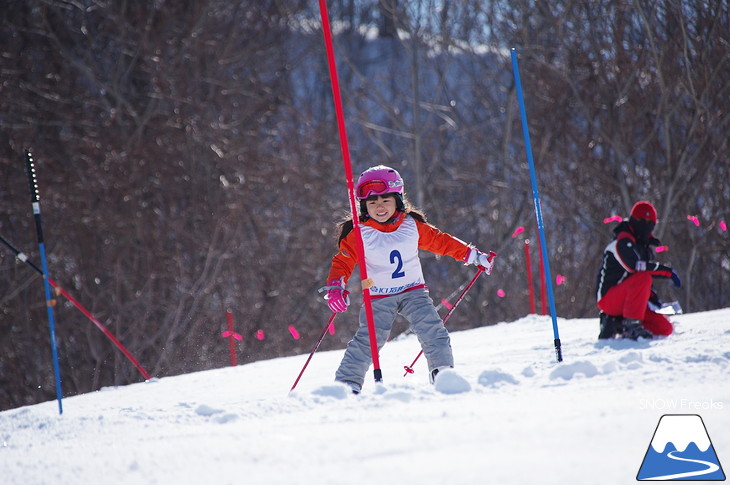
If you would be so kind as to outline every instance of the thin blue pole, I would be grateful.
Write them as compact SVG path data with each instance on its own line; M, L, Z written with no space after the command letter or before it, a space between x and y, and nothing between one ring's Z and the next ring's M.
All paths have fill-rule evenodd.
M42 266L45 295L49 325L55 380L56 392L59 410L59 414L63 414L62 399L62 393L60 373L55 333L55 323L53 309L53 305L54 301L51 297L51 293L45 248L41 222L40 200L36 175L31 152L26 150L26 165L30 186L33 212L35 220Z
M55 331L55 322L53 310L53 300L51 297L51 292L48 277L48 271L44 243L40 243L39 245L42 264L45 295L47 306L47 311L49 322L49 328L52 352L56 391L59 410L59 414L63 414L62 399L62 391L60 374L58 353L57 349Z
M545 235L537 181L528 127L527 118L519 72L516 50L512 47L511 52L511 58L520 111L526 151L529 166L532 189L538 228L545 273L548 298L552 321L554 336L554 342L557 361L562 362L562 353L557 321L548 253L548 249Z

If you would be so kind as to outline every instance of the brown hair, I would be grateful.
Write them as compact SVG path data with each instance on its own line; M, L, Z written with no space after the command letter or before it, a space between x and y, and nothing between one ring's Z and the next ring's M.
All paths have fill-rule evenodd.
M397 204L398 207L395 213L403 212L411 216L418 221L423 223L427 223L425 214L421 210L415 209L406 198L396 193L386 194L387 195L393 195L398 200L399 196L403 198L399 201L403 204ZM338 244L352 231L354 227L352 215L348 215L337 224L340 233L338 239ZM365 203L367 199L361 200L361 213L359 217L359 222L365 222L369 217L365 208Z

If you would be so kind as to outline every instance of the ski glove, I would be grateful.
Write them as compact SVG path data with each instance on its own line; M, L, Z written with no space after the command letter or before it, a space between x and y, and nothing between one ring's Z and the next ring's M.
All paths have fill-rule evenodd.
M671 273L671 277L670 277L675 287L680 288L681 288L681 281L676 271L672 270Z
M349 292L345 290L344 277L339 278L341 279L335 279L328 281L326 286L320 289L320 292L325 290L327 291L325 298L329 307L333 312L337 313L346 311L348 306L350 303Z
M475 248L471 248L470 252L467 257L466 264L474 264L480 266L484 268L486 274L491 274L494 258L498 255L491 251L486 254L480 251Z

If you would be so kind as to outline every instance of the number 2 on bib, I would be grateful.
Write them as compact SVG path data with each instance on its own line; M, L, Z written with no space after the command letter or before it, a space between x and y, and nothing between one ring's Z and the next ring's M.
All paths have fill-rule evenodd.
M405 272L403 270L403 262L401 254L398 250L393 250L390 254L390 264L396 264L396 267L394 271L391 276L393 279L400 278L405 276Z

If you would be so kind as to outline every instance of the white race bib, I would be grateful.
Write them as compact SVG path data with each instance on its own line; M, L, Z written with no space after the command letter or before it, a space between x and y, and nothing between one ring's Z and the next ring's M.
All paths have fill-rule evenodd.
M398 229L392 232L382 232L369 226L361 226L361 233L364 246L368 277L376 283L370 289L371 295L379 296L397 294L415 286L424 284L424 280L418 252L419 235L415 220L411 216L406 216Z

